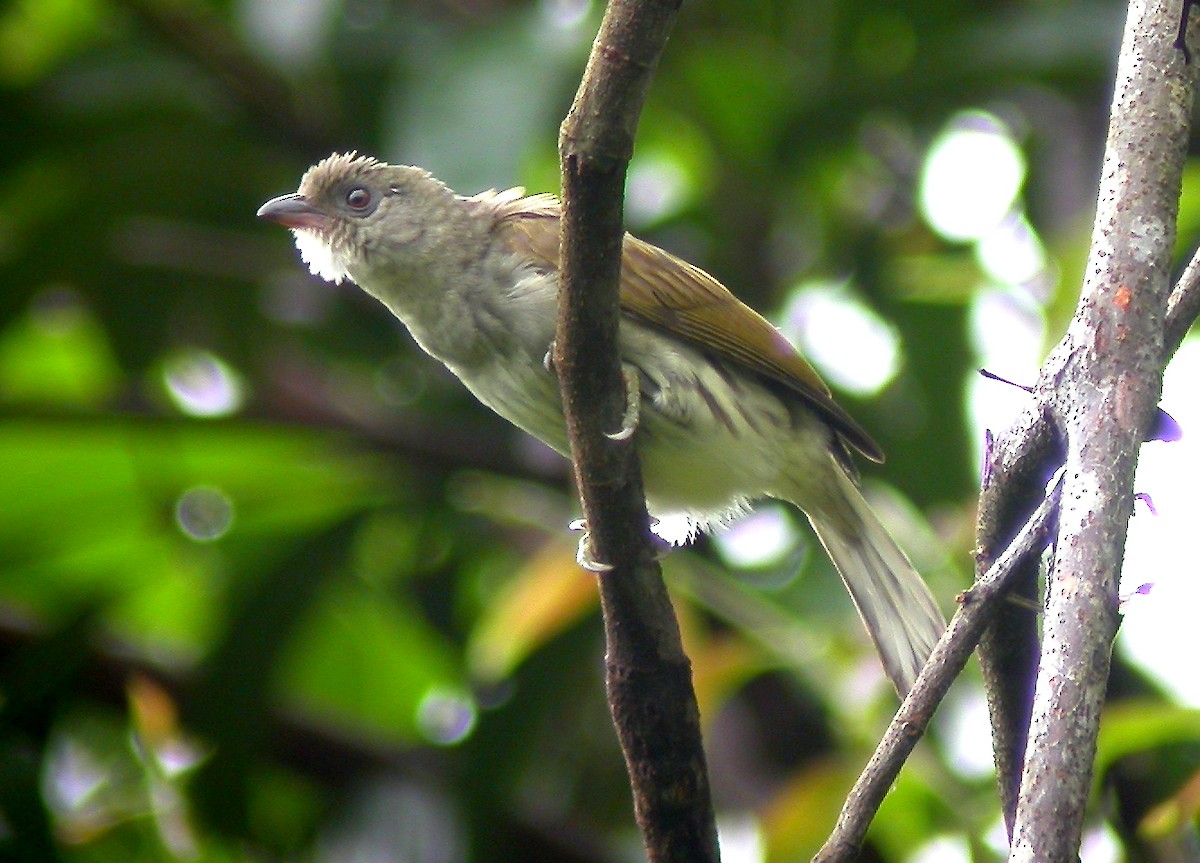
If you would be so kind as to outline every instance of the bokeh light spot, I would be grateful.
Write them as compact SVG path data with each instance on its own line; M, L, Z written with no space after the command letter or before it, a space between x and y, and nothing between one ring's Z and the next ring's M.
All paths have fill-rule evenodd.
M177 351L164 361L162 374L167 393L179 410L191 416L204 417L216 417L227 416L239 410L244 402L244 388L239 375L224 361L208 351L188 348Z
M976 255L981 267L988 276L1000 283L1011 285L1027 285L1043 274L1047 266L1047 258L1039 237L1023 214L1010 213L990 231L980 238L976 246Z
M955 241L977 240L989 233L1011 212L1025 178L1026 164L1024 156L1005 125L993 115L983 112L968 112L953 118L947 128L934 142L927 153L920 183L919 199L922 212L931 228L947 239Z
M797 288L785 310L782 331L799 345L805 355L826 380L847 391L864 396L876 395L896 376L900 363L900 342L896 331L883 319L841 285L815 282Z
M795 534L788 517L780 506L765 503L760 505L750 514L737 520L726 529L713 534L712 539L723 560L731 566L745 568L770 566L777 563L794 548Z
M185 535L198 542L210 542L218 539L228 532L234 520L234 509L232 501L223 491L212 487L201 486L189 489L182 494L176 504L175 510L176 522Z
M653 223L673 216L686 206L693 192L692 183L684 167L665 153L660 153L634 158L630 165L627 186L626 204L628 218L632 223L642 225Z
M439 686L430 689L421 700L417 708L417 724L424 736L433 743L446 746L457 744L467 738L473 730L477 717L477 706L470 696L460 690Z

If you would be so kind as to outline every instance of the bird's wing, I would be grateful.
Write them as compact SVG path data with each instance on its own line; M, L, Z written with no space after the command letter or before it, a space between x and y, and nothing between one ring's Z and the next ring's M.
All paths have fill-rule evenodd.
M829 389L808 362L771 323L742 302L708 273L661 249L627 234L623 246L620 304L623 312L637 321L684 340L706 352L786 387L819 413L850 446L872 461L883 462L883 450L833 399ZM553 196L543 194L523 199L517 189L504 192L488 192L471 199L493 210L501 237L518 254L553 272L559 268L559 203Z

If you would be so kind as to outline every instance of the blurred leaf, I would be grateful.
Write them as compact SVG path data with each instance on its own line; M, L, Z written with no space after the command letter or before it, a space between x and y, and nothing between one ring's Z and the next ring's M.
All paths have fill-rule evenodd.
M746 30L733 34L712 35L707 38L694 38L690 44L681 44L678 67L684 76L698 112L726 154L743 162L751 162L762 158L775 141L785 118L785 111L804 99L804 83L797 60L783 46L766 35Z
M63 614L80 601L99 596L114 600L109 616L129 638L195 647L212 626L230 570L247 561L262 558L265 542L311 531L380 498L380 475L371 460L343 449L330 437L291 429L232 424L202 424L113 419L91 421L11 419L0 424L0 560L7 571L0 598L20 602L51 616ZM196 542L177 525L175 509L182 493L199 484L221 489L234 506L229 532L214 542Z
M44 75L94 34L102 18L104 6L99 0L15 0L0 15L0 76L7 84L29 84Z
M1149 812L1138 826L1139 834L1149 838L1162 838L1184 831L1194 831L1197 817L1200 812L1200 771L1196 771L1182 786L1178 792Z
M256 580L240 585L225 630L198 672L199 679L189 713L190 725L214 751L192 780L197 807L208 825L227 835L246 836L249 832L249 804L252 775L270 741L267 732L272 705L272 683L278 676L282 658L303 630L303 623L326 584L335 578L339 568L344 566L357 522L353 518L306 537L269 571Z
M826 759L811 764L792 775L774 797L762 814L768 859L773 863L797 863L810 860L824 842L840 810L843 800L855 777L850 768L834 759Z
M693 609L679 603L677 609L683 634L684 646L692 666L694 690L702 719L711 719L717 716L721 707L747 680L773 666L762 650L739 634L703 631Z
M1104 712L1098 741L1095 774L1098 781L1121 758L1158 747L1181 743L1200 744L1200 710L1182 707L1158 700L1128 700L1107 706Z
M516 7L511 14L481 27L444 30L434 36L425 24L404 35L411 40L413 60L422 69L389 113L397 130L391 137L391 147L407 161L428 168L463 194L471 194L484 188L514 184L525 151L541 139L539 131L555 124L566 113L591 34L585 27L556 24L554 10ZM487 129L487 134L463 135L466 128ZM514 56L520 56L523 62L510 62Z
M100 406L114 394L121 379L121 373L103 330L87 309L83 307L70 292L48 292L37 299L30 313L12 322L0 335L0 401L79 408Z
M547 542L539 551L530 556L504 587L500 594L491 599L476 624L468 646L468 655L472 673L484 681L498 681L508 676L532 652L540 648L596 605L597 592L594 580L586 576L576 563L571 549L566 543Z
M1175 254L1185 259L1195 252L1200 244L1200 161L1190 158L1185 164L1180 199Z
M997 817L998 805L992 800L979 807L974 806L967 789L943 774L927 775L933 772L933 766L926 761L932 753L928 742L918 746L884 799L871 826L870 839L889 859L902 859L920 846L950 828L978 835Z
M281 699L311 716L353 732L393 742L416 742L424 737L417 709L433 689L463 688L463 674L455 658L455 650L416 613L397 597L386 597L356 581L341 579L330 583L308 615L284 657L277 689Z
M944 252L934 254L914 254L896 258L893 263L896 287L899 298L916 302L966 304L974 294L982 275L976 262L966 251Z

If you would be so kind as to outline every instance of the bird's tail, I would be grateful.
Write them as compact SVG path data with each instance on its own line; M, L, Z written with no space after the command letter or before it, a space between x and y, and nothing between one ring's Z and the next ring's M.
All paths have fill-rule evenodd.
M836 476L834 491L820 508L810 507L807 513L814 530L842 578L881 658L885 671L902 698L906 695L946 627L945 621L927 585L880 522L855 485L838 466L831 474Z

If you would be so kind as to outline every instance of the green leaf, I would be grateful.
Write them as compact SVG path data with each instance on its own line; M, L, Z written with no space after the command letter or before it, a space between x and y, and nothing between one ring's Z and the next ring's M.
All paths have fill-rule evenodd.
M116 392L121 374L103 329L88 310L68 290L42 294L28 314L19 317L0 334L0 401L80 408L98 408Z
M412 608L397 597L384 595L356 581L338 580L330 584L286 654L278 683L281 697L295 707L324 721L361 733L365 731L392 741L415 742L430 730L422 723L421 709L426 699L439 693L464 689L464 679L455 656L455 649Z
M350 451L328 436L286 428L210 422L163 422L118 418L108 419L10 420L0 425L0 563L5 570L0 602L17 603L54 618L81 602L109 598L108 620L127 638L196 649L222 614L221 602L230 580L241 572L258 570L296 537L303 537L385 497L384 476L375 460ZM184 530L178 509L187 492L198 487L223 496L231 507L228 528L217 537L195 538Z
M1110 706L1104 710L1098 741L1095 775L1099 779L1120 759L1134 754L1166 745L1182 743L1200 744L1200 709L1187 708L1156 700L1145 699L1124 701Z

